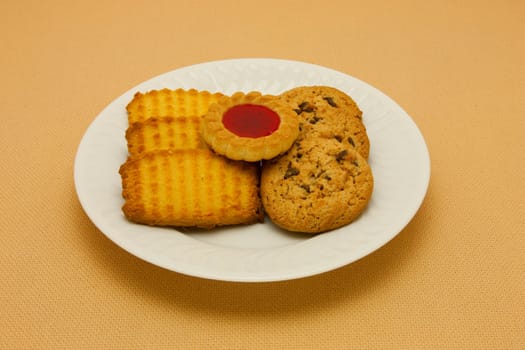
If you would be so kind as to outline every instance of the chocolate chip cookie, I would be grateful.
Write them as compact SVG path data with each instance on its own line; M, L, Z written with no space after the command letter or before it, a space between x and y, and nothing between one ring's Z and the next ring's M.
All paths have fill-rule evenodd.
M310 233L320 233L341 227L355 220L367 208L373 189L374 182L371 168L367 161L370 145L366 129L362 121L362 112L350 96L335 88L324 86L303 86L285 92L279 96L299 117L299 135L290 149L283 155L263 163L261 175L261 199L267 214L274 223L287 230Z
M362 112L353 99L341 90L327 86L300 86L284 92L280 96L295 112L300 118L300 125L303 130L310 135L317 134L325 138L333 138L342 143L347 144L356 149L366 160L369 156L370 144L365 126L362 120Z
M311 233L320 233L346 225L356 219L365 209L371 196L373 188L373 178L371 169L366 160L351 145L342 143L335 139L318 136L312 136L296 141L290 150L282 156L264 163L261 178L261 199L267 214L274 223L287 230L292 231Z

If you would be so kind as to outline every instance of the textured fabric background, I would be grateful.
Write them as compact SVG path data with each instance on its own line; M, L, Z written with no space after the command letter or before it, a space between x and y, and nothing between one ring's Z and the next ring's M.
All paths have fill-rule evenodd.
M487 1L293 1L271 0L262 2L214 1L18 1L0 1L0 118L1 179L0 210L2 217L0 255L0 349L144 348L281 349L396 349L525 349L525 2L517 0ZM199 62L237 57L271 57L307 61L340 70L376 86L397 101L415 120L427 140L433 166L428 194L416 217L393 241L361 261L328 273L294 281L254 284L216 282L181 275L150 265L121 250L92 225L79 205L73 185L73 163L77 146L88 125L109 102L140 82L167 71Z

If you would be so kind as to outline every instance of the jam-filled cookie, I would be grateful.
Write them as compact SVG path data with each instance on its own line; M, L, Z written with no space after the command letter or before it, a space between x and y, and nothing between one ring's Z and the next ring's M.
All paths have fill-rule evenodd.
M265 95L255 91L247 93L238 92L230 96L221 97L218 102L210 106L207 114L203 117L202 134L204 140L215 152L233 160L242 160L251 162L274 158L289 149L299 134L299 119L296 113L278 97L271 95Z

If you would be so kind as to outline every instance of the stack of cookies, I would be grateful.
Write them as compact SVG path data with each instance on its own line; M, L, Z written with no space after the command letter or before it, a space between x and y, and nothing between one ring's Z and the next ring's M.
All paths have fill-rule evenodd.
M297 87L281 94L280 98L291 107L300 118L300 130L299 135L292 147L283 155L263 163L261 182L261 197L265 211L274 223L287 230L312 233L320 233L346 225L356 219L367 206L373 190L373 178L371 169L367 162L370 146L365 126L362 121L362 112L351 98L340 90L325 86Z
M264 211L275 224L287 230L314 234L331 230L348 224L361 215L370 200L373 188L373 176L368 160L370 145L361 111L351 97L337 89L325 86L303 86L287 91L278 96L264 95L258 92L243 93L239 92L229 96L194 90L156 90L143 94L138 92L127 107L129 125L126 136L130 158L119 168L122 178L125 216L133 222L152 225L208 227L251 223L262 221Z
M259 170L256 164L233 161L217 155L209 149L200 136L201 120L211 104L217 101L223 95L219 93L214 94L204 91L175 89L152 90L145 94L137 93L127 107L129 125L126 134L129 157L120 168L123 189L122 194L125 200L123 212L130 221L149 225L211 228L220 225L246 224L261 221L263 213L258 193L259 185Z

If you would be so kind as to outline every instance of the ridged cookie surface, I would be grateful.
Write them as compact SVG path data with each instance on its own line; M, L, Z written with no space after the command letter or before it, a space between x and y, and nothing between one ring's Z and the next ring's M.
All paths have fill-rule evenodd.
M194 89L187 90L179 88L175 90L167 89L157 90L153 90L146 93L137 92L131 102L127 105L128 119L129 125L138 122L142 122L151 117L162 117L169 116L173 117L186 116L202 116L207 113L209 106L224 95L221 93L211 93L207 91L201 91Z
M366 160L352 147L332 138L307 137L297 141L285 155L267 162L263 166L261 181L261 199L266 212L273 222L286 230L310 233L320 233L343 226L355 220L365 209L371 196L373 188L373 178L371 170Z
M316 135L325 138L333 138L354 148L367 160L369 155L370 145L366 129L362 121L362 112L352 98L342 91L333 87L323 86L300 86L284 92L279 96L299 115L301 122L301 129L311 135Z
M221 225L247 224L262 221L262 209L258 191L259 180L257 166L251 163L230 161L207 150L193 149L195 150L165 150L146 153L139 158L130 158L120 167L125 203L122 210L129 220L137 223L162 226L197 227L210 228Z
M126 134L129 156L134 157L143 153L157 150L176 149L208 149L201 136L200 130L202 118L197 116L192 116L188 117L176 117L150 118L143 122L136 122L127 129Z

